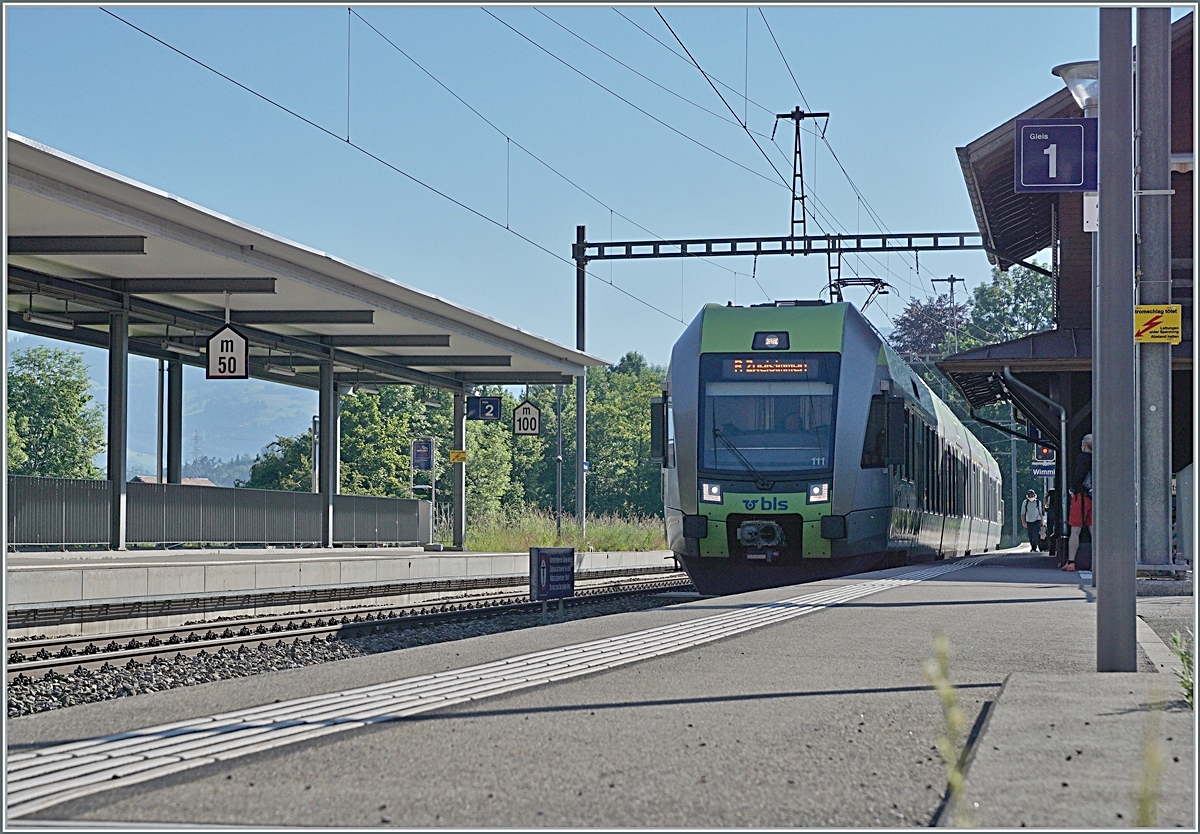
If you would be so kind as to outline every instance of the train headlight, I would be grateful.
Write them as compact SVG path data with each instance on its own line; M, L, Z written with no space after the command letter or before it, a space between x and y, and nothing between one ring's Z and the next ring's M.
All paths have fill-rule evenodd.
M713 483L701 482L701 501L708 503L723 504L722 489L720 483Z
M823 483L815 483L809 485L807 493L807 504L825 503L829 501L829 490L830 486L828 482Z

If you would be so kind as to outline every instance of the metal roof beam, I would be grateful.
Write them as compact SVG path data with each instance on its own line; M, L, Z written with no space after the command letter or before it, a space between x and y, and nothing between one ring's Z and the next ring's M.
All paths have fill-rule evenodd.
M17 165L9 159L8 186L123 225L132 229L220 257L248 268L259 270L355 301L368 304L374 309L397 314L429 327L451 332L572 373L576 368L575 351L550 343L532 345L487 329L488 323L511 330L471 312L448 304L445 312L421 306L280 257L256 250L252 243L237 242L82 189ZM198 212L210 220L219 220L241 239L255 241L263 239L261 232L190 204L187 209ZM339 270L357 270L352 265L287 241L279 241L296 252L298 258L321 254ZM117 189L136 188L139 194L166 197L142 184L116 184ZM360 274L380 279L381 289L387 280L358 269ZM456 381L449 380L440 387L459 388ZM112 176L108 172L92 168L99 176ZM446 304L430 297L426 301L433 305ZM44 153L56 153L51 149L39 149ZM404 288L418 296L424 295Z
M458 366L504 367L510 366L512 357L508 355L387 355L386 359L407 366L441 367Z
M450 335L433 334L429 335L414 334L410 335L337 335L327 338L336 347L348 348L353 347L450 347Z
M400 381L460 391L463 384L458 379L416 370L390 361L390 357L368 356L345 352L323 341L264 331L242 326L241 331L251 343L322 361L330 358L345 365L375 370L394 376ZM126 302L122 294L109 289L41 273L11 265L8 269L10 287L27 287L27 291L42 292L50 290L58 297L82 301L92 306L115 310L122 310ZM214 316L129 295L128 306L130 313L151 321L199 331L215 332L224 326L223 316Z
M70 254L79 255L122 254L145 254L145 237L140 235L126 236L8 236L8 255Z
M226 278L201 277L151 278L89 278L79 280L110 287L115 290L133 294L271 294L275 293L275 277L248 277Z
M374 310L231 310L230 315L232 323L245 324L365 324L369 325L374 323Z
M519 371L503 372L467 372L456 374L456 378L466 383L475 384L519 385L524 384L572 384L576 378L570 375L548 372L523 372Z

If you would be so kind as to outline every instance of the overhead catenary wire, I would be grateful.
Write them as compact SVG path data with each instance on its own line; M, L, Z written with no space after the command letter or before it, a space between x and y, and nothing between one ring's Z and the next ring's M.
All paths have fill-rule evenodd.
M871 217L885 231L890 231L853 180L833 148L824 131L810 130L802 127L803 131L821 140L828 149L848 183ZM612 10L645 35L682 61L694 67L694 62L631 18L618 8ZM903 273L895 272L890 265L881 261L875 255L868 255L867 259L876 263L887 274L929 298L932 293ZM847 228L838 222L827 205L821 200L815 191L809 196L825 210L819 213L814 206L814 219L823 235L828 233L820 221L822 215L837 230L847 234ZM759 12L777 50L806 108L811 108L761 7ZM734 87L710 74L710 79L734 94L738 92ZM748 101L763 112L774 115L774 111L746 96ZM772 143L786 162L790 162L786 151L773 139ZM983 334L995 339L1001 338L982 329ZM848 264L855 275L859 274L857 266ZM902 257L912 258L903 252ZM929 318L922 310L920 314Z
M710 86L737 120L736 112L729 104L708 75L664 17L660 10L656 6L655 11L664 24L671 33L697 70L701 73ZM786 186L786 178L778 169L754 136L749 130L746 124L738 120L740 124L764 158Z
M659 118L580 70L485 8L481 10L526 41L592 83L662 126L692 143L759 178L781 187L786 187L785 183L779 182L739 162L696 139L690 135Z
M673 29L660 11L656 7L655 11L664 25L671 33L687 57L681 56L664 43L623 14L621 16L673 53L682 59L687 61L698 70L699 70L722 101L734 116L736 119L736 113L717 88L712 79L709 75L699 64L678 35ZM843 174L854 191L858 199L860 207L865 204L868 211L880 225L885 230L890 231L866 201L860 190L850 177L844 166L838 158L827 138L824 130L818 131L805 131L812 133L814 139L819 138L823 141L838 164ZM785 57L764 15L763 19L786 67L806 107L811 108L787 62ZM829 207L819 200L814 191L813 196L814 200L819 203L825 209L824 213L832 225L836 228L842 226L842 232L846 233L846 228L837 222ZM817 216L817 212L814 209L814 219L822 234L829 234L824 227ZM885 269L888 274L893 274L891 269L880 261L877 257L869 256L869 259L874 261ZM902 275L898 278L916 289L921 289L918 284L916 287L907 277ZM751 134L752 140L761 153L766 157L765 152ZM859 275L859 267L856 265L851 268L855 275ZM782 155L784 152L773 140L772 143ZM768 157L769 163L778 175L780 173ZM744 124L741 126L749 133L748 127ZM728 84L722 84L730 89ZM763 11L759 8L761 15Z
M891 233L890 229L874 209L848 172L822 130L819 136L859 200L860 205L866 208L869 215L884 232ZM759 12L784 65L806 108L811 108L770 25L763 11L760 7ZM878 257L867 256L885 269L888 275L898 276L888 266L879 261ZM1002 341L1002 338L977 326L977 330L990 338ZM919 284L919 275L916 287L925 293L927 299L936 294L931 290L927 291ZM901 276L901 280L913 287L913 282ZM911 259L919 266L919 254ZM907 253L901 253L901 257L909 257Z
M848 183L866 207L870 215L883 231L890 232L889 228L871 206L838 157L827 137L822 132L820 137L845 177ZM781 59L806 108L811 108L778 40L775 35L763 11L760 6L759 12Z
M619 211L560 171L510 135L451 88L355 10L353 14L407 60L505 139L507 143L515 146L563 181L616 216L663 242L670 241ZM694 258L735 275L745 274L697 254L688 253L688 257ZM763 290L764 296L770 300L770 296Z
M667 124L638 106L634 104L599 82L589 76L549 50L538 43L528 36L518 30L510 24L493 14L485 8L483 10L499 22L524 39L542 51L554 58L565 66L577 73L601 88L602 89L638 110L651 118L683 136L707 149L712 150L698 141L688 136L677 129ZM680 46L686 53L687 57L680 55L664 43L645 30L629 18L622 14L620 15L656 41L673 53L699 70L713 88L719 97L736 119L737 117L736 113L721 94L716 88L711 77L708 74L695 60L691 55L690 52L670 26L660 12L656 8L656 12L664 24L676 39ZM783 187L787 187L786 180L767 156L752 134L745 125L741 124L740 119L737 123L749 134L755 145L764 156L775 172L780 178L779 186ZM891 271L891 269L882 264L877 257L868 256L870 260L874 260L878 264L885 267L884 268L886 272L899 280L912 286L914 286L912 281L911 281L905 276L896 274ZM584 39L580 36L576 35L564 26L551 18L547 14L547 18L563 29L586 43L599 51L603 54L607 54ZM845 170L844 166L841 165L840 160L837 160L844 176L846 176L848 181L854 189L859 198L865 201L856 185L850 179L848 174ZM818 136L826 145L830 147L831 154L833 153L832 148L829 144L827 139L823 131L819 133L813 132L815 136ZM730 159L726 156L715 151L712 151L728 161L733 161L735 165L747 170L753 170L747 168L739 163ZM841 224L837 224L829 211L828 206L825 206L827 217L836 226L841 226ZM770 301L770 295L766 293L761 284L756 279L755 283L759 286L760 292L761 290ZM818 219L817 224L822 234L829 234ZM793 82L796 83L797 88L801 95L802 99L804 99L803 93L793 75ZM869 205L867 205L868 210L874 217L878 217L873 211ZM732 89L729 85L722 82L722 86ZM813 197L815 201L820 202L814 193ZM658 86L662 86L647 78L646 80L650 81ZM842 225L842 232L846 234L846 229ZM751 171L760 177L764 176L756 172ZM782 149L775 145L782 155ZM854 268L853 272L857 275L858 271ZM706 110L706 112L712 112L707 110L707 108L700 108ZM617 61L617 63L620 63L624 66L623 62ZM777 48L779 42L775 41ZM632 68L627 67L636 73L636 70L632 70ZM784 58L785 66L786 64L786 58ZM763 107L761 106L756 103L756 106ZM772 38L774 39L773 31L772 34ZM639 228L643 228L645 231L644 227L639 226ZM807 102L805 98L806 107L807 106ZM929 294L926 291L927 298ZM641 77L646 78L643 74ZM781 51L781 58L783 56ZM788 67L790 74L790 67ZM769 29L769 23L768 25L768 31ZM637 74L641 75L641 73L637 73ZM837 159L835 154L835 160ZM639 225L635 223L634 225Z
M741 127L745 126L740 120L730 119L681 94L658 82L608 52L540 9L534 8L536 12L567 33L624 68L656 87L690 105L711 115L725 123Z
M676 51L672 47L623 13L619 8L612 8L612 10L640 31L660 45L669 52L691 66L690 62L687 57ZM767 114L774 116L775 111L750 98L746 98L748 102ZM737 94L737 90L731 85L712 75L714 81L731 93Z
M575 266L574 261L568 259L497 220L412 175L362 146L357 144L229 76L107 9L100 6L101 11L183 57L265 102L277 108L323 133L352 148L423 188L437 195L481 219L511 234L546 254L568 265ZM593 272L586 273L647 307L673 320L686 324L680 319L611 282L605 280Z

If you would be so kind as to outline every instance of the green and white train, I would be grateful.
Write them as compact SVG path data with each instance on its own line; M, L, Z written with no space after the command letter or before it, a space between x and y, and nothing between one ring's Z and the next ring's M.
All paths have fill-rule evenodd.
M779 302L749 307L707 305L674 345L663 397L652 404L652 452L660 461L668 543L701 593L734 593L992 550L998 546L1004 509L999 469L992 456L851 304L816 301Z

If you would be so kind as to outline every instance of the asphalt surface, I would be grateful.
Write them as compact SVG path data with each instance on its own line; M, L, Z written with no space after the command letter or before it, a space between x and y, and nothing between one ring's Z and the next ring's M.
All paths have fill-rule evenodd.
M974 797L1012 807L1024 798L989 787L988 774L1024 767L1021 760L988 760L983 746L1010 747L997 727L1030 728L1028 687L1058 676L1048 691L1068 694L1095 673L1095 605L1092 591L1042 557L1014 555L655 659L402 720L365 727L66 802L31 815L30 821L58 820L289 826L517 827L606 826L925 826L941 813L947 775L934 746L943 726L940 703L920 672L939 632L948 635L953 655L951 672L968 728L987 715L967 783ZM661 609L506 633L73 708L8 721L10 752L479 663L555 646L562 646L864 581L848 579L692 602ZM1146 699L1134 689L1093 707L1134 716ZM1129 793L1108 791L1107 825L1131 818ZM1143 656L1145 673L1131 678L1175 685ZM1189 732L1186 748L1172 748L1188 768L1193 758ZM1164 819L1178 813L1173 792ZM995 699L1007 679L1011 698ZM1190 724L1191 713L1166 716Z

